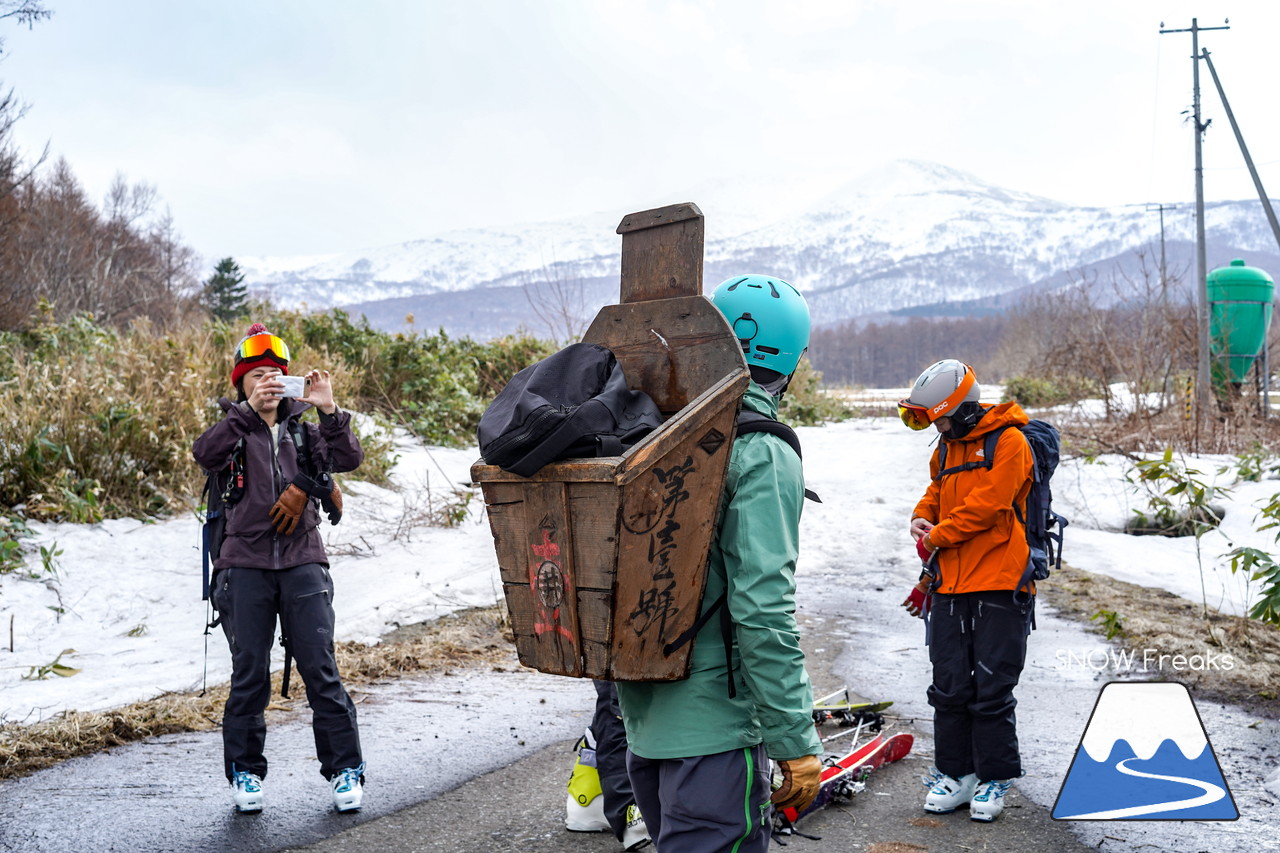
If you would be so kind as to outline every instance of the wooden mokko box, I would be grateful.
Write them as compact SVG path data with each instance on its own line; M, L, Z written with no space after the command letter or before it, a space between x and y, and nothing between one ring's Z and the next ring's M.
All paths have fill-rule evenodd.
M704 589L709 549L741 400L749 378L739 344L722 314L702 294L703 216L695 205L685 204L628 215L616 230L623 236L620 304L603 307L582 338L613 350L632 388L647 392L667 418L662 426L621 456L557 462L527 479L478 462L470 471L482 488L521 664L549 673L621 681L666 681L688 677L691 642L666 655L663 649L696 621Z

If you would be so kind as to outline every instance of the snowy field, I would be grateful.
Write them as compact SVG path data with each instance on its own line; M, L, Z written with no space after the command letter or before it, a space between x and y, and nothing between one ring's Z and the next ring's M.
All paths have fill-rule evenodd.
M205 605L200 599L199 524L191 515L160 522L117 520L94 525L34 524L38 544L59 549L56 577L32 580L15 573L0 577L0 721L31 723L68 709L101 710L170 691L199 689L203 674ZM478 451L427 448L402 435L397 440L400 461L394 471L395 491L348 480L345 518L338 527L322 527L332 553L339 639L372 643L392 628L498 600L502 589L478 490L461 525L453 528L429 527L413 521L429 504L452 500L452 489L467 482ZM800 579L806 565L845 565L856 576L859 562L909 558L913 551L907 532L910 511L925 486L934 433L907 431L896 419L875 418L800 430L809 478L825 502L805 508ZM1120 532L1134 507L1145 506L1145 495L1125 480L1126 460L1106 456L1091 464L1067 459L1054 479L1057 510L1072 519L1064 548L1068 563L1200 601L1202 577L1193 538L1133 537ZM1280 480L1237 484L1221 528L1201 540L1204 591L1210 605L1231 613L1245 613L1255 593L1241 577L1232 575L1222 555L1237 544L1273 549L1273 533L1254 531L1257 509L1280 489ZM230 658L220 628L208 640L208 680L211 685L229 679ZM80 670L70 677L23 678L62 654L61 663ZM1231 460L1228 456L1186 460L1209 475ZM27 567L39 575L41 560L36 551Z

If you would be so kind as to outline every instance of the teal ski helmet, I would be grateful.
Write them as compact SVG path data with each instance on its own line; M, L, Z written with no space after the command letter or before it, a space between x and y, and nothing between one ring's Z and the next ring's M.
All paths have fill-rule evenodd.
M790 284L780 279L762 275L741 275L725 280L714 290L711 300L728 320L741 344L748 366L761 366L785 376L794 374L800 358L808 348L810 336L810 313L804 297Z

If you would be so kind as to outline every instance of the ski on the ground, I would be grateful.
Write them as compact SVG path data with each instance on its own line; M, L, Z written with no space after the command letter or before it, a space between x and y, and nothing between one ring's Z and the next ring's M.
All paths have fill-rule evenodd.
M914 738L909 732L889 735L880 734L843 756L828 758L822 774L819 792L813 803L801 812L791 808L774 810L774 834L795 835L794 825L800 819L838 799L851 799L853 795L864 789L866 780L872 772L885 764L900 760L910 752Z
M842 726L869 726L873 730L879 730L883 711L893 704L892 702L883 702L844 706L816 706L812 712L814 723L819 726L829 723L833 723Z
M813 706L816 720L818 711L822 711L829 716L837 712L851 712L866 711L872 713L882 712L893 705L893 701L875 702L853 702L847 686L843 686L837 690L827 695L815 699Z

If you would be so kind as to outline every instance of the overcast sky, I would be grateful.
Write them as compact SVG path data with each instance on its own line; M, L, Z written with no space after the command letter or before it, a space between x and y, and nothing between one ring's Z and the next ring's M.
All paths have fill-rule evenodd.
M1191 104L1191 35L1158 35L1159 26L1219 25L1229 15L1231 30L1203 34L1270 195L1280 195L1280 117L1275 44L1280 40L1280 4L1271 0L1212 2L977 0L786 0L421 0L45 0L55 16L28 31L4 23L5 51L0 77L31 109L16 130L20 146L32 153L48 142L98 199L115 174L156 187L186 240L206 257L327 253L417 239L454 228L540 221L599 211L625 212L687 199L701 181L831 173L832 186L899 156L938 161L1002 186L1087 205L1189 201L1193 194L1193 135L1178 113ZM1202 71L1204 112L1215 120L1205 143L1208 199L1250 198L1253 189L1206 69Z

